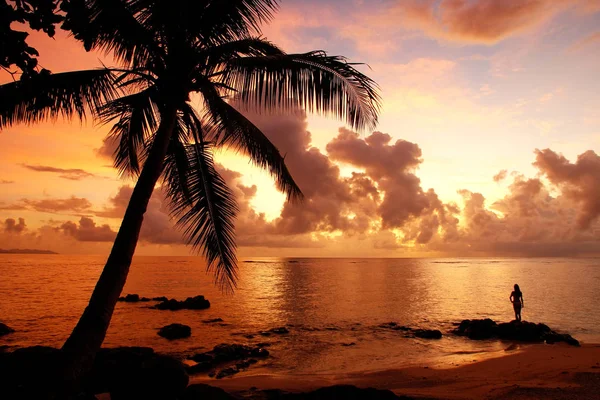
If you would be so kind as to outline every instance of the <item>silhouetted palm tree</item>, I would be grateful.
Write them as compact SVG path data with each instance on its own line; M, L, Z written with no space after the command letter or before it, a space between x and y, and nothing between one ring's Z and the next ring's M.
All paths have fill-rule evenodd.
M301 197L301 192L289 173L278 150L263 133L226 100L235 98L237 104L268 111L288 111L299 107L345 119L350 126L358 129L374 127L377 120L379 98L375 83L342 57L328 56L321 51L290 55L259 36L259 25L269 20L278 5L272 0L72 0L63 7L67 13L64 28L71 30L87 49L100 49L112 54L122 68L44 75L0 87L0 128L19 122L35 122L59 115L83 117L89 109L105 123L115 121L110 133L118 143L114 163L122 173L137 176L137 182L109 257L85 311L63 348L73 379L87 371L103 341L117 300L124 286L139 235L144 213L156 183L162 178L172 212L190 244L201 248L209 270L214 271L217 282L226 290L235 288L236 278L234 219L237 210L234 196L213 165L212 150L215 146L232 147L245 154L257 165L268 170L289 199ZM198 96L199 110L192 106L190 95Z

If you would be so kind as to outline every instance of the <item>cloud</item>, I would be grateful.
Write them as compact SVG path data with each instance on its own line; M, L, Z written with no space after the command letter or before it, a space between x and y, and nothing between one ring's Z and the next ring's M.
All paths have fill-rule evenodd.
M59 174L60 178L71 180L80 180L91 177L95 177L95 175L89 172L85 171L81 169L66 169L53 167L49 166L33 165L22 164L22 166L28 169L38 172L44 172L55 173Z
M88 211L92 205L88 199L73 196L65 199L43 199L39 200L25 199L21 199L20 202L0 207L3 210L29 210L50 213L65 213L70 212L79 214Z
M114 156L118 143L112 136L106 136L103 140L101 147L94 150L97 156L101 158L113 160Z
M600 157L592 150L587 151L578 156L576 163L569 162L564 156L556 153L549 149L535 151L536 157L534 164L549 180L552 183L560 188L565 196L581 206L580 214L578 216L578 224L580 228L585 229L589 228L593 221L595 221L600 214Z
M508 171L505 169L504 169L500 171L493 177L494 182L498 182L502 181L507 177Z
M530 30L547 21L559 13L571 9L585 13L596 13L600 7L592 1L586 0L512 0L508 1L488 0L398 0L383 12L367 14L367 18L371 24L376 23L380 26L400 26L406 29L419 30L429 36L444 40L464 43L485 44L493 44L507 38Z
M107 224L101 225L96 225L92 218L85 217L81 217L78 224L70 221L63 223L60 227L64 234L72 237L81 242L113 242L117 234Z
M7 180L0 180L0 184L11 184L15 183L15 181Z
M22 218L18 218L18 224L15 219L11 218L7 218L4 222L4 232L11 234L19 234L23 232L26 228L25 220Z

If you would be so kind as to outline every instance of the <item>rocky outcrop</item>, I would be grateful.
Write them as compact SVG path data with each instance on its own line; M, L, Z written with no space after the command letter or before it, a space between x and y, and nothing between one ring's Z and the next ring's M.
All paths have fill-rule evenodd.
M167 339L172 340L190 337L191 335L191 328L186 325L175 323L163 327L158 331L158 335Z
M383 324L379 325L379 328L387 329L397 331L403 332L405 333L404 337L412 338L431 339L442 339L442 332L438 330L424 329L415 329L405 326L400 325L394 322L390 322Z
M235 398L220 388L215 387L204 384L193 384L188 386L181 398L183 400L203 400L207 399L216 400L234 400Z
M147 302L152 300L146 297L141 297L139 296L141 295L133 293L135 294L129 294L123 297L119 297L119 301L121 301L126 303L130 303Z
M216 346L211 351L192 355L189 359L194 361L198 364L188 367L188 373L212 372L208 374L220 378L234 374L256 363L257 359L269 357L269 353L264 347L258 346L254 347L237 344L221 344ZM221 371L215 371L220 367Z
M438 330L421 329L417 329L412 331L413 335L418 338L427 339L441 339L442 337L442 332Z
M285 327L276 327L278 328L274 328L267 330L269 331L263 331L259 333L263 336L271 336L272 334L281 335L289 334L289 330Z
M136 347L121 347L123 348L101 349L96 358L89 383L91 393L111 393L111 400L132 399L173 400L178 398L185 390L189 381L189 378L181 362L173 358L155 353L152 348Z
M189 297L183 301L179 301L174 299L165 300L153 307L160 310L166 310L175 311L184 309L195 310L199 310L208 309L210 306L210 302L202 296Z
M480 340L496 338L504 340L513 340L527 342L545 342L549 344L560 342L564 342L575 346L579 346L579 342L571 336L567 334L562 334L555 332L545 324L539 323L538 324L525 321L513 321L506 323L497 323L490 319L485 319L481 320L463 320L453 332L454 334L467 337L474 340Z
M367 399L372 400L409 400L409 398L404 396L400 397L396 395L391 391L371 388L360 388L350 385L337 385L333 386L325 387L309 392L303 393L282 393L273 397L273 399L290 400L319 400L334 399L357 400Z
M0 336L2 336L15 332L13 329L3 323L0 323Z

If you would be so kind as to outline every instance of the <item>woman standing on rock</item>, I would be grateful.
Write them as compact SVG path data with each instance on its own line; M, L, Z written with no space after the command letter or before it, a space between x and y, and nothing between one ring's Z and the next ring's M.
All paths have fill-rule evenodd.
M513 307L515 314L515 318L517 321L521 321L521 309L524 308L524 304L523 295L520 289L518 284L514 284L514 290L511 294L509 298L513 305Z

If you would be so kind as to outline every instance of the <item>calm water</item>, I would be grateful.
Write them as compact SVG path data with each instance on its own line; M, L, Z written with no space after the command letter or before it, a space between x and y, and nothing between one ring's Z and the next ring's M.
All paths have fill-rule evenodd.
M220 343L247 343L270 342L272 357L247 372L298 373L335 373L396 368L408 365L449 365L502 351L509 344L497 342L473 342L448 335L438 341L403 338L402 333L381 329L376 325L392 321L413 327L432 328L448 331L454 322L467 318L489 317L499 321L509 321L513 316L509 297L513 283L518 282L523 290L525 302L523 319L546 323L555 329L566 331L582 341L600 342L600 259L254 259L241 261L239 287L233 295L220 294L204 271L202 259L190 257L136 257L124 293L179 298L203 294L212 302L209 310L172 312L150 309L148 303L118 304L105 342L106 346L130 345L154 347L158 351L181 355L207 350ZM84 308L103 265L104 256L1 255L0 260L0 320L15 329L16 333L0 338L0 345L22 346L39 344L61 346ZM156 335L157 328L175 322L192 326L192 338L171 342ZM289 326L290 335L265 337L255 334L278 326ZM223 318L224 324L204 324L201 320ZM245 335L257 335L249 340Z

